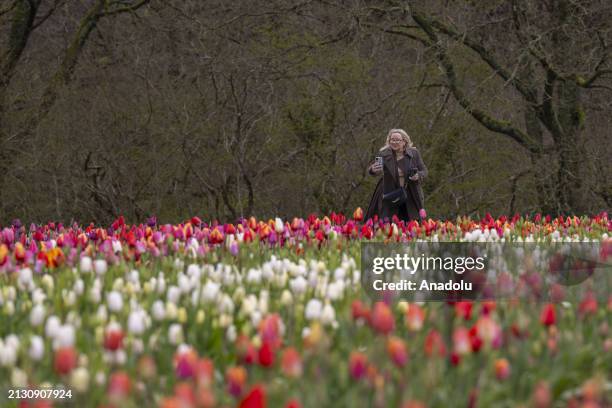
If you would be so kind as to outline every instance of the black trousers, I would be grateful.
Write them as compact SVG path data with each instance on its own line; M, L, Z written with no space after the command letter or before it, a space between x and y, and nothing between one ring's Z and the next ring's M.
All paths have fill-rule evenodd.
M420 220L419 209L417 204L418 200L412 195L411 189L407 189L408 201L403 205L397 206L383 200L382 207L382 218L387 217L390 222L393 216L394 214L401 220L405 222L412 220Z

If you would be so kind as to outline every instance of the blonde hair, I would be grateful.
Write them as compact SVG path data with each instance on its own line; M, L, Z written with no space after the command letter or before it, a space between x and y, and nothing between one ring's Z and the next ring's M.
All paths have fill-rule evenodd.
M395 133L396 133L400 134L406 145L405 144L405 149L407 149L413 147L413 144L407 132L402 129L391 129L388 133L386 139L385 145L380 149L381 151L387 148L390 148L390 143L391 135Z

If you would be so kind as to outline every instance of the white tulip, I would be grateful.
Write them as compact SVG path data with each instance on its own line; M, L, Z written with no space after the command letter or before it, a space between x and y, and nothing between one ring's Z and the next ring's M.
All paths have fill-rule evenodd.
M39 304L36 304L32 309L30 313L30 324L35 327L40 325L44 322L45 316L45 309L43 305Z
M96 274L100 276L105 274L108 268L108 265L106 260L102 259L98 259L94 261L94 270Z
M120 241L118 240L113 240L112 243L113 252L116 253L122 252L122 245Z
M72 371L70 378L70 386L80 393L85 393L88 389L90 377L89 379L89 373L87 369L83 367L78 367Z
M170 302L175 303L175 304L179 303L181 292L179 288L175 286L171 286L168 288L167 295L167 301Z
M0 366L9 367L13 367L15 364L17 356L17 350L13 349L10 345L6 344L0 340Z
M321 301L315 298L309 300L306 307L305 312L305 318L308 320L316 320L320 318L322 311L322 305Z
M7 301L4 308L4 311L6 315L11 316L13 315L15 310L15 306L13 301Z
M191 284L190 280L187 276L183 274L179 274L177 281L178 287L182 293L187 293L191 291Z
M163 302L159 300L157 300L153 303L152 308L152 315L154 319L159 321L164 319L165 317L165 306Z
M60 319L57 316L53 315L48 317L45 326L45 335L50 338L54 338L59 330L61 323Z
M128 331L134 334L141 334L145 331L146 315L144 312L139 310L140 311L135 311L131 312L128 318Z
M31 269L26 267L27 268L20 269L18 273L18 283L21 288L28 289L32 289L34 284L32 271Z
M73 326L68 324L65 324L60 327L55 337L53 345L55 349L62 347L70 347L74 345L75 339L75 330Z
M182 326L179 324L174 323L176 324L173 324L169 327L168 336L170 343L174 345L177 345L183 342L183 335Z
M166 284L165 279L161 274L157 281L156 289L158 294L161 294L165 292L166 288Z
M81 272L86 273L90 273L93 269L93 263L92 259L88 256L85 256L80 259L80 268Z
M74 305L76 302L76 296L75 292L71 290L64 294L66 295L63 297L64 304L69 307Z
M166 302L165 314L168 319L172 320L176 319L178 312L177 306L174 303L170 302Z
M29 355L33 360L38 361L42 359L44 355L45 348L43 340L40 336L35 335L31 337L30 342Z
M128 281L133 283L136 284L140 282L139 275L139 271L137 270L131 270L128 275L127 278Z
M107 321L108 317L108 313L106 308L104 304L100 305L99 306L96 313L96 317L98 321L98 322L103 323Z
M302 276L298 276L297 278L290 280L289 284L290 288L294 293L298 295L303 294L306 290L307 286L307 282Z
M334 279L337 280L343 280L346 276L346 272L344 268L340 267L334 271Z
M276 217L275 222L275 229L276 233L282 233L284 230L284 225L282 219Z
M206 302L213 302L217 297L219 293L220 287L220 285L211 281L207 281L203 289L202 290L202 300Z
M118 365L123 365L126 363L127 359L127 355L125 351L126 350L120 349L114 352L114 362Z
M95 304L101 303L100 302L102 297L100 288L95 286L93 287L92 287L89 293L89 297L91 301Z
M14 350L18 349L20 344L19 339L15 334L9 334L5 339L4 343L10 347Z
M274 275L274 271L272 266L270 262L266 263L262 266L261 275L265 280L270 280Z
M321 323L328 325L335 321L335 310L331 304L327 303L323 308L322 312L321 313Z
M12 387L19 388L26 388L28 384L27 374L22 370L18 368L14 368L11 373L11 383Z
M140 354L144 352L144 343L142 339L138 338L134 338L132 341L132 352L136 354Z
M84 290L85 287L84 282L82 279L78 279L75 283L73 287L73 291L79 296L80 296L83 294Z
M290 291L289 291L285 289L282 293L281 295L281 299L280 301L282 305L286 306L290 306L293 302L293 298Z
M333 282L327 286L326 297L327 298L331 300L337 300L341 298L343 293L344 287L343 281L336 281L334 282Z
M111 291L107 296L107 302L109 310L113 312L120 312L123 307L123 301L122 297L120 293L116 291Z
M40 304L44 302L46 300L47 296L40 288L37 288L33 290L32 295L32 300L33 304ZM0 300L0 305L2 304Z
M262 276L262 272L261 271L257 269L251 268L247 273L247 279L246 277L247 282L252 283L259 284L261 281Z
M226 339L231 343L234 343L236 339L237 335L236 328L232 323L227 329L226 335Z

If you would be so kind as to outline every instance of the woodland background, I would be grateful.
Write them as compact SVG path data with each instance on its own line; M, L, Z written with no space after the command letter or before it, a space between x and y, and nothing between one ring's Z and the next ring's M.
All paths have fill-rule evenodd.
M608 0L421 1L135 0L0 0L0 224L18 217L25 221L109 221L121 214L136 222L154 214L162 222L175 222L193 215L232 221L241 216L289 217L366 208L376 181L365 169L383 143L388 129L400 126L408 131L430 170L424 188L428 213L434 217L512 213L587 214L612 208L610 124L612 119L612 3Z

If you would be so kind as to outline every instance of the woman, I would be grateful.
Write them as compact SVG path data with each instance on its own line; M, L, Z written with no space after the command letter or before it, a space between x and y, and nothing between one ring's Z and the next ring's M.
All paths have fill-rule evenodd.
M418 220L421 210L424 210L424 198L421 183L427 175L428 171L417 149L413 145L407 133L401 129L391 129L387 136L385 145L380 149L378 156L382 158L381 162L375 161L368 166L368 173L374 176L383 175L377 185L366 214L366 220L377 214L381 218L387 217L391 219L394 214L403 221ZM398 198L401 194L400 187L404 188L406 192L406 198L403 203L397 204Z

